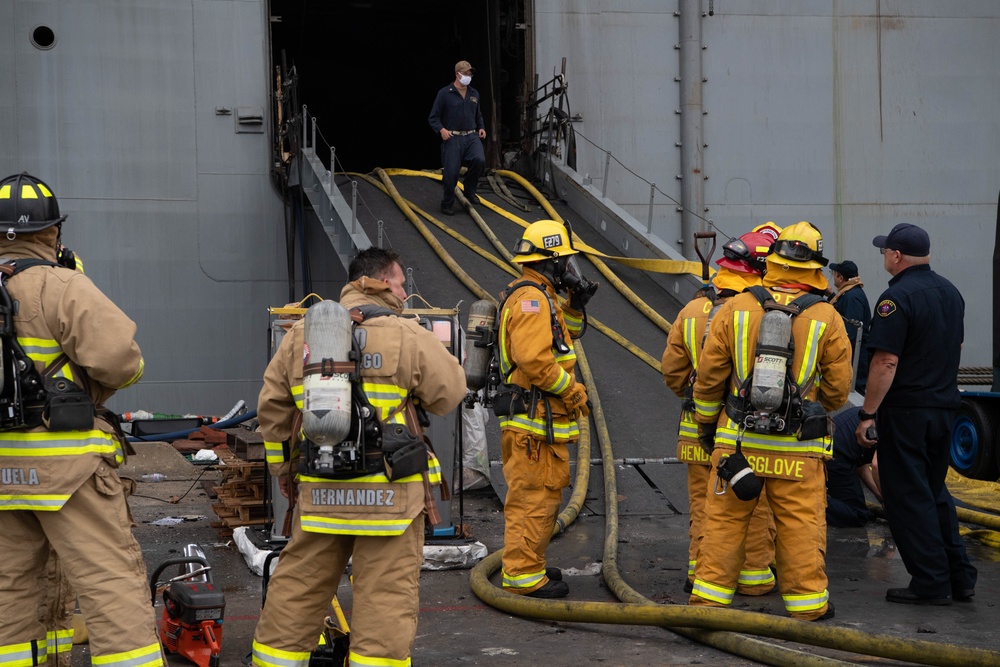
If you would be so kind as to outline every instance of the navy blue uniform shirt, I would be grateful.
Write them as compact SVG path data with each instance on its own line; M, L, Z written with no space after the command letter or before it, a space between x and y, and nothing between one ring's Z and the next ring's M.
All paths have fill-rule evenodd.
M438 92L428 119L431 127L438 134L442 128L454 131L465 131L485 129L482 113L479 94L477 90L469 85L466 89L466 94L464 98L451 83Z
M909 267L892 278L886 291L879 297L872 320L868 344L870 356L877 350L883 350L900 357L893 382L881 405L885 407L926 407L957 409L960 404L957 377L960 360L961 345L964 339L964 300L956 287L925 264Z

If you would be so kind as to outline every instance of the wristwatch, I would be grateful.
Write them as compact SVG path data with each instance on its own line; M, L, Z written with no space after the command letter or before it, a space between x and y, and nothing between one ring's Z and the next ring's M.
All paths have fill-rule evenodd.
M858 414L860 421L870 420L874 420L876 417L876 413L868 413L864 412L863 407Z

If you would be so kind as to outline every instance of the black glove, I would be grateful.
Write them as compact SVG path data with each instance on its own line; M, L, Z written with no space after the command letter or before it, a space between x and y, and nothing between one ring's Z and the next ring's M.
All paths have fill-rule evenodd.
M75 270L77 269L77 260L74 252L65 246L61 246L57 252L57 263L63 267Z
M698 438L700 446L708 453L711 454L714 449L715 441L715 437L717 429L717 423L712 423L708 424L698 424Z
M591 282L585 280L570 292L570 297L569 301L570 307L577 311L582 311L599 287L599 282Z

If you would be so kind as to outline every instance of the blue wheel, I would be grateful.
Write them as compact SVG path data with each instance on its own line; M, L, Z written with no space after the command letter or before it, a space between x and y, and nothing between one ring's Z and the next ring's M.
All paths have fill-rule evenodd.
M958 412L953 426L950 453L952 466L963 475L974 479L995 480L998 475L996 453L996 441L997 431L995 421L980 402L964 399Z

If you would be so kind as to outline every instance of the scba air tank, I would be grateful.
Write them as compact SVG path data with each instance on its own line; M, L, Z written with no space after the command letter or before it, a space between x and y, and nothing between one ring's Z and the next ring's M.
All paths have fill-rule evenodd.
M493 329L497 313L497 305L487 300L479 300L472 303L470 307L466 332L466 357L464 367L468 390L477 391L482 389L486 384L494 342Z
M760 324L756 355L752 375L751 404L757 412L773 412L781 407L785 392L787 366L791 356L790 345L792 320L789 314L776 310L766 311Z
M350 369L354 366L350 359L352 344L352 320L347 310L335 301L322 301L310 307L305 314L304 335L303 422L302 429L307 438L318 445L337 445L349 435L352 418Z

